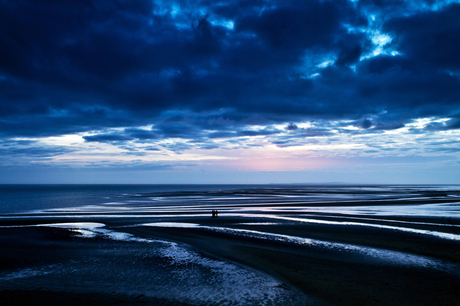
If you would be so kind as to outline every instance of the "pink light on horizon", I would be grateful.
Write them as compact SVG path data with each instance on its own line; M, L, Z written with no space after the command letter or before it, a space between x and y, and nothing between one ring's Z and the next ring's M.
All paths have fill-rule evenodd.
M337 164L337 161L323 158L313 157L315 158L307 157L256 157L252 158L246 158L230 162L226 165L236 170L251 171L296 171L315 170L328 168Z

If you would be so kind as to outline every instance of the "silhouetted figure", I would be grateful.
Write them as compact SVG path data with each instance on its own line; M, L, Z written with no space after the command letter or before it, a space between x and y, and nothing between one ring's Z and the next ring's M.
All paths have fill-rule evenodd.
M216 213L215 210L212 210L212 218L215 218L216 217Z

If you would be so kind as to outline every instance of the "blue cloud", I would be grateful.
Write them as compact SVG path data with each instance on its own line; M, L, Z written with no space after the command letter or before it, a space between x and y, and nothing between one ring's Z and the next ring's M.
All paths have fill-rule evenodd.
M181 1L179 6L158 1L56 1L44 3L29 0L0 1L0 136L5 137L40 137L89 132L95 135L83 137L88 142L122 143L128 141L155 142L162 139L179 138L204 142L203 148L215 147L211 139L254 136L281 137L272 141L284 142L282 131L259 127L282 123L293 136L311 137L331 135L329 120L351 120L371 133L400 128L417 118L434 117L451 119L443 126L429 126L424 131L458 128L457 115L460 111L459 50L459 4L446 2L432 10L429 2L422 6L412 1L360 1L356 5L349 1L225 1L217 3L208 1ZM393 38L386 48L398 51L392 55L383 52L374 56L367 56L372 49L371 33L375 29ZM309 130L293 128L311 120L318 120L322 125ZM115 127L125 128L122 132L104 132ZM138 128L153 125L152 131ZM329 63L316 62L327 57Z

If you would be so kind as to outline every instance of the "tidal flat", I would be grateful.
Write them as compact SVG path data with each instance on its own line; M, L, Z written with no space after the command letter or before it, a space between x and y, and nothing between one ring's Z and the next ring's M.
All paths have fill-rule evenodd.
M0 247L0 304L94 305L313 305L457 305L460 298L460 186L422 185L369 186L311 185L100 185L39 185L3 185L0 189ZM212 210L218 210L218 217L212 217Z

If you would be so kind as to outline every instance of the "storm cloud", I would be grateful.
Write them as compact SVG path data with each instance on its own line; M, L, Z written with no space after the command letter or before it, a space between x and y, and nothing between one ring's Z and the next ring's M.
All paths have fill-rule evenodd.
M240 1L60 1L2 0L0 6L0 132L4 138L57 136L80 133L87 142L116 143L131 141L144 142L177 138L200 142L203 148L217 148L212 139L260 136L271 136L274 144L289 145L290 138L321 137L330 135L331 121L342 120L355 122L354 126L369 133L398 129L420 118L444 118L448 123L431 125L424 130L457 129L460 110L460 4L447 2L373 1ZM301 123L317 120L314 128L297 128ZM268 127L277 124L287 126L287 129Z

